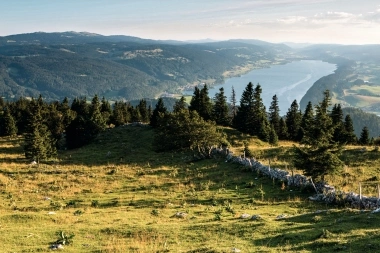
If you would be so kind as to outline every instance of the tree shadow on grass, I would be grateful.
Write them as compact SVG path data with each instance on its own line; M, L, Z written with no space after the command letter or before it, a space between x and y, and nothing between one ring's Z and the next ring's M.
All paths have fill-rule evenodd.
M377 252L380 248L378 225L380 220L380 215L372 214L368 212L362 213L362 212L338 210L334 212L329 211L310 213L287 218L280 221L284 223L274 236L269 235L262 239L254 239L253 244L257 246L259 245L271 248L285 247L292 251L329 252L339 251L360 252ZM369 231L363 234L363 230Z

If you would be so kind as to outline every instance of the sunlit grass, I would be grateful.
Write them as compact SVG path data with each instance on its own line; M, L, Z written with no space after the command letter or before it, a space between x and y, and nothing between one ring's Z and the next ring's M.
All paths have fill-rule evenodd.
M151 149L152 132L151 128L119 127L104 133L91 145L75 150L60 152L58 159L47 164L33 165L22 157L22 140L0 139L0 146L2 159L0 165L0 229L1 235L0 252L47 252L51 243L57 240L55 233L61 231L75 234L72 245L65 246L64 252L230 252L234 246L244 252L330 252L340 250L355 252L366 250L376 252L380 245L374 238L379 235L377 231L378 215L314 203L308 200L309 193L304 193L238 165L226 163L224 159L211 159L195 162L189 153L156 153ZM290 149L294 143L283 142L276 148L244 135L232 136L236 132L227 128L235 155L243 150L243 140L249 140L249 147L264 164L291 169ZM354 188L355 182L376 176L379 156L377 151L361 152L358 159L358 147L351 147L344 154L349 164L344 170L351 176L330 178L336 183ZM253 220L240 218L243 214L258 215L261 219ZM176 217L177 212L187 213L184 217Z

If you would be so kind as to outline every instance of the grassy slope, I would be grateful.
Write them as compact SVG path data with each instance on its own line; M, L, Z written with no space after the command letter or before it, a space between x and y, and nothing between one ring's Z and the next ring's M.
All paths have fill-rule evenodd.
M231 248L236 247L245 252L330 252L335 251L352 252L380 250L378 225L380 220L379 215L342 208L331 207L308 201L309 194L302 193L297 189L286 188L281 183L272 181L235 164L225 163L223 159L216 159L192 162L191 155L184 153L154 153L151 146L152 132L151 128L131 127L119 127L106 132L92 145L77 150L61 152L58 162L33 168L22 158L20 140L0 139L0 229L1 235L0 252L46 252L51 242L57 239L55 233L61 230L74 233L73 244L65 247L64 252L231 252ZM285 143L283 148L271 149L254 139L250 139L254 152L265 161L271 160L272 165L284 166L288 164ZM234 131L228 129L236 154L242 148L241 140L247 136L238 136ZM262 216L261 220L238 219L242 213ZM175 218L175 212L185 212L189 214L184 218ZM357 160L355 161L369 172L372 165L365 166ZM284 213L288 218L279 220L275 217ZM353 175L357 167L353 167L348 173ZM379 157L371 157L374 162ZM329 210L320 213L316 210Z

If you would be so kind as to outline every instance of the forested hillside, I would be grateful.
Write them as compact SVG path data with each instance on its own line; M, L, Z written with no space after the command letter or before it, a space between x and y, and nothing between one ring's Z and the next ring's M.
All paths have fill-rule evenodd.
M68 32L64 33L39 33L15 35L0 38L0 92L5 99L22 97L36 97L41 93L45 99L52 100L97 94L112 100L123 99L127 100L157 97L164 92L171 93L180 93L180 89L190 85L206 82L211 84L217 81L222 82L228 72L235 71L234 74L239 74L239 69L246 71L255 67L263 67L286 61L284 56L291 53L290 47L268 43L259 45L241 42L221 42L197 44L189 44L173 41L155 41L126 36L103 36L95 34Z

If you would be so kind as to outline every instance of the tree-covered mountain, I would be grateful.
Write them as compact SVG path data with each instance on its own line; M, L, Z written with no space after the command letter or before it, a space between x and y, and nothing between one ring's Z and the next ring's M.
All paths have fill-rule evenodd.
M186 43L175 41L159 41L142 39L128 36L104 36L96 34L86 33L64 32L66 33L38 33L14 35L4 37L0 37L0 92L4 98L21 97L36 97L41 93L44 98L52 100L70 97L86 96L91 97L95 94L114 100L119 99L137 99L145 97L154 98L165 92L170 93L180 93L180 89L203 82L211 83L223 81L227 72L243 68L263 67L274 63L285 62L284 55L290 53L291 49L285 46L271 43L256 45L252 42L248 43L232 41L205 43Z

